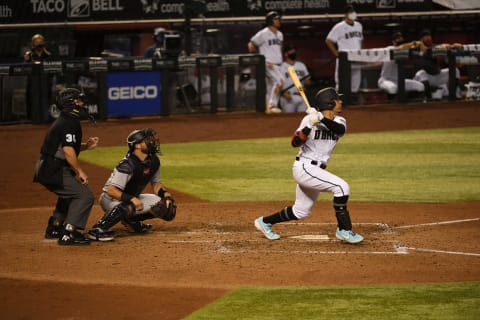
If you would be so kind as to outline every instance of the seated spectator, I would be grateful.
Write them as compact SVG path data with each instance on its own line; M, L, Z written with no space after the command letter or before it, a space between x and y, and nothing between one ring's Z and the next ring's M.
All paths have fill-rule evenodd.
M32 37L31 42L31 49L25 52L24 57L24 61L27 62L38 62L47 60L51 59L52 55L50 51L46 49L46 42L44 36L40 34L36 34Z
M462 45L458 43L450 44L442 44L434 45L433 42L432 36L429 30L423 30L420 35L420 38L418 42L420 51L420 57L417 61L417 71L413 79L422 82L425 87L425 94L430 100L432 97L433 88L442 93L434 98L441 98L449 95L448 87L449 77L449 69L442 60L438 60L437 58L432 56L432 48L444 48L449 49L462 47ZM455 74L457 85L459 84L460 73L458 69L456 69ZM457 97L462 94L460 92Z
M383 63L380 77L378 80L378 87L386 92L390 95L395 95L398 91L398 66L396 60L391 60ZM419 45L416 41L406 43L401 32L395 32L392 37L392 45L387 47L387 49L415 48ZM424 92L424 84L418 81L410 79L405 79L405 91L407 92L411 91L420 92Z
M296 47L290 44L286 44L283 48L283 55L284 61L281 66L281 71L285 79L281 93L280 100L280 106L283 112L289 113L298 112L303 112L306 110L306 106L294 85L288 73L288 67L293 66L299 79L302 83L304 87L311 85L310 75L306 66L303 62L297 60L297 52Z

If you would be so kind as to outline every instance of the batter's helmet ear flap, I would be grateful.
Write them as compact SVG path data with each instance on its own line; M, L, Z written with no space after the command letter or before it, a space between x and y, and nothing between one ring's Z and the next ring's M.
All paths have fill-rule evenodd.
M280 18L280 16L278 12L274 11L270 11L266 16L266 25L269 26L273 24L273 20L276 18Z

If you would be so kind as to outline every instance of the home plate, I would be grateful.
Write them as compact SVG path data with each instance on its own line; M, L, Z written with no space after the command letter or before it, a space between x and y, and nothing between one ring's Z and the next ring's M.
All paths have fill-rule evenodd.
M328 235L316 234L312 235L301 235L289 237L294 239L309 240L329 240L329 239Z

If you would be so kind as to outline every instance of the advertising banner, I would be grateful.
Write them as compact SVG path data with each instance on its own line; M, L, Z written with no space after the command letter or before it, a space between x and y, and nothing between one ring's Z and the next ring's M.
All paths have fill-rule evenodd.
M107 74L107 116L112 117L121 116L157 115L161 113L161 97L160 72L152 71L138 71L136 72L111 72Z
M270 11L274 10L283 15L314 15L343 13L345 5L354 5L357 11L361 13L395 12L404 11L425 11L447 9L439 5L434 4L431 0L262 0L240 0L236 1L216 0L207 0L203 1L195 0L186 1L181 0L56 0L0 0L0 23L72 22L93 21L152 20L165 19L184 19L187 14L193 18L201 16L206 18L247 17L263 17Z

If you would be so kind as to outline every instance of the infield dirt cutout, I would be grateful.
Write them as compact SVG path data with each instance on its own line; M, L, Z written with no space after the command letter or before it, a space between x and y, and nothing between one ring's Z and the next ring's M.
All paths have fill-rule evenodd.
M154 230L146 235L131 235L120 225L113 227L118 231L115 240L109 243L93 243L87 247L60 247L55 241L43 239L44 228L54 206L55 197L39 185L31 183L34 166L47 125L0 126L2 149L13 154L13 158L2 157L0 223L0 318L8 319L180 319L238 286L308 286L480 281L480 244L477 239L480 228L480 202L437 204L350 203L350 210L355 230L367 238L359 245L345 244L335 238L335 218L330 201L317 203L310 217L300 222L275 225L274 230L283 238L273 241L267 240L252 224L256 217L273 213L291 202L235 203L210 203L172 190L179 205L176 219L169 223L159 220L151 220ZM148 126L156 129L162 143L243 138L289 136L295 129L302 115L267 115L251 113L212 115L187 115L162 118L114 120L84 125L84 136L100 136L102 146L123 145L127 134L134 129ZM480 109L476 103L458 102L454 103L352 107L345 110L350 133L389 130L476 126L480 125ZM88 164L82 164L89 177L90 187L97 197L111 171ZM94 224L101 214L100 208L95 204L87 227ZM321 195L322 200L330 199L328 195Z

